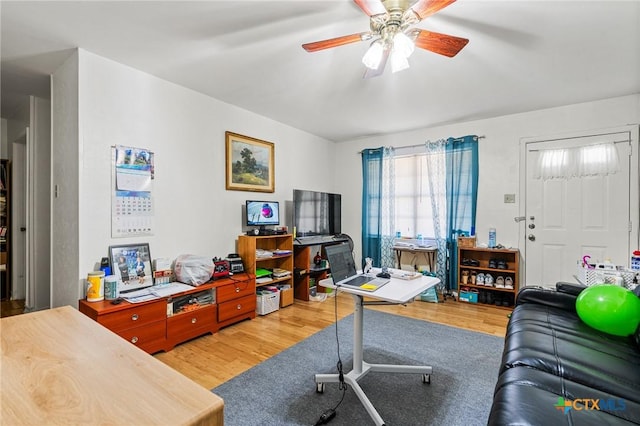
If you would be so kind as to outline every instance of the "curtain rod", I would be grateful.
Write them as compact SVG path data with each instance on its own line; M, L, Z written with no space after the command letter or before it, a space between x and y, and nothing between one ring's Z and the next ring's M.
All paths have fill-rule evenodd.
M427 143L421 143L423 144L418 144L403 146L394 146L391 148L398 149L404 149L421 147L425 145ZM456 141L460 141L464 138L455 138L452 140ZM485 138L485 136L476 136L477 139L481 139ZM357 154L361 154L362 152L363 151L358 151Z

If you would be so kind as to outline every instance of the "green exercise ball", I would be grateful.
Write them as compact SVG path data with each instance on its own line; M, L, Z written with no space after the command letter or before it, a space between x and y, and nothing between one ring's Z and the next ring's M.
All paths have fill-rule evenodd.
M640 323L640 299L634 293L627 289L616 285L603 284L590 287L580 293L576 301L576 310L581 320L592 328L617 336L627 336L633 334Z

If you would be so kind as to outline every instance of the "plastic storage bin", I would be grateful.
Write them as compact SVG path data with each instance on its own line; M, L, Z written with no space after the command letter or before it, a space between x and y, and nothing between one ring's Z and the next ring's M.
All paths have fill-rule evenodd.
M256 311L258 315L265 315L273 312L279 310L280 300L280 291L276 292L270 292L262 294L257 295Z

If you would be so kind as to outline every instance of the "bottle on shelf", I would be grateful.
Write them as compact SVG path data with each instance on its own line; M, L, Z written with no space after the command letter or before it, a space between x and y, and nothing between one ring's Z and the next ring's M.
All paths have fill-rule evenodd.
M320 267L322 263L322 258L320 254L320 252L317 252L313 259L314 264L318 267Z
M489 237L488 246L489 248L493 248L496 247L496 229L494 228L490 228L489 231Z

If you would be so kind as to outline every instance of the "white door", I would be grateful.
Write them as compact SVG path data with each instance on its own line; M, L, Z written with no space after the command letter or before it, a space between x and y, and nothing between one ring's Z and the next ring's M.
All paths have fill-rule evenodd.
M603 261L608 260L617 265L628 265L631 248L632 217L637 215L630 213L631 197L630 171L631 159L631 132L621 132L563 139L529 142L525 144L526 168L525 208L521 230L524 234L524 245L525 285L554 286L557 281L577 282L575 278L577 263L585 255L591 256L591 261ZM620 162L620 172L608 175L546 180L535 178L534 173L541 150L579 147L614 141ZM637 183L633 185L637 192Z

